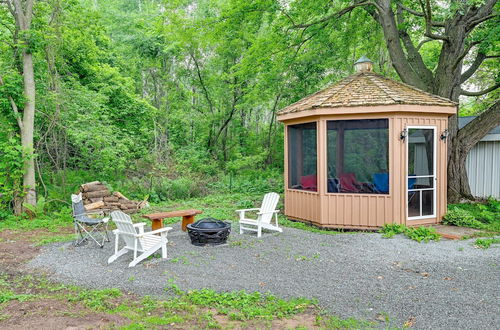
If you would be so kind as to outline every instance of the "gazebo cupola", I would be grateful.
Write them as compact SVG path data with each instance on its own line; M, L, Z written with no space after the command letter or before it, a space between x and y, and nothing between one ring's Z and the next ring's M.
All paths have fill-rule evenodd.
M439 222L446 211L446 133L449 116L456 113L456 104L449 100L387 78L373 72L373 63L364 56L355 63L356 73L281 110L277 119L285 124L285 213L289 218L310 222L320 226L367 229L379 227L386 223L416 225Z

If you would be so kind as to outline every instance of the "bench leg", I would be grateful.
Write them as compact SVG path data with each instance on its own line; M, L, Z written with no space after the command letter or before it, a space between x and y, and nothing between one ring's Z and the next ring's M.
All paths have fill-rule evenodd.
M186 231L187 229L187 225L193 223L195 218L194 215L189 215L191 216L183 216L182 221L182 231Z
M159 229L161 229L163 226L163 219L155 219L153 220L152 221L152 231Z

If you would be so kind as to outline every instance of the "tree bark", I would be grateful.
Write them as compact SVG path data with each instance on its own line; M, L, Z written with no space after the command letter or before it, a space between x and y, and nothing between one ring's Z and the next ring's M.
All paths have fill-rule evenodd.
M35 87L33 63L33 59L32 54L23 51L23 71L24 93L26 99L23 114L23 128L21 132L21 142L24 150L28 153L28 157L24 164L24 170L23 183L25 190L24 202L32 205L36 205L36 192L35 169L35 164L33 144L35 107Z
M463 198L470 199L474 198L471 192L468 180L466 168L466 158L471 149L494 127L500 124L500 101L496 101L489 109L484 112L477 118L459 130L450 147L450 157L448 165L448 200L452 203L457 203Z
M22 58L22 65L23 85L25 101L24 104L22 124L19 124L21 136L21 143L26 153L27 160L24 163L23 185L25 190L24 203L36 205L36 191L35 170L34 147L33 139L34 131L35 103L35 88L33 58L30 48L29 41L25 39L29 34L31 26L33 11L33 0L7 0L6 2L8 9L16 22L16 30L13 37L21 36L21 42L23 43ZM23 210L22 204L16 201L15 213L20 214ZM14 113L17 110L13 107Z

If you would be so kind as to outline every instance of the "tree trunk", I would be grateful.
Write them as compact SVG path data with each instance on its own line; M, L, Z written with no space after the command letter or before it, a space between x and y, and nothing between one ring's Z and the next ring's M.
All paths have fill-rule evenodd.
M23 71L24 93L26 99L23 114L23 128L21 131L21 140L23 148L28 152L28 158L24 164L24 170L23 183L25 190L24 202L32 205L36 205L36 194L35 171L35 165L33 145L34 122L35 108L35 87L33 63L33 58L31 53L24 51L23 54Z
M457 132L456 136L450 142L452 141L449 152L448 175L448 201L451 203L458 203L463 198L474 199L469 186L466 168L466 158L471 149L494 127L500 123L500 101L496 101L489 109L482 113L479 117L472 121Z

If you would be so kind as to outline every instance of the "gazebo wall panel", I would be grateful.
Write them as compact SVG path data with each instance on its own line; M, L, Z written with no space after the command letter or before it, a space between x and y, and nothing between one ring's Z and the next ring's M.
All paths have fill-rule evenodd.
M293 219L294 218L311 221L317 223L321 223L321 215L320 198L318 193L313 193L305 191L293 190L285 190L285 215Z
M388 195L371 195L349 194L327 194L323 200L322 206L328 210L327 214L327 218L322 220L324 225L344 227L378 227L387 222L391 222L392 214L390 206L392 198Z

